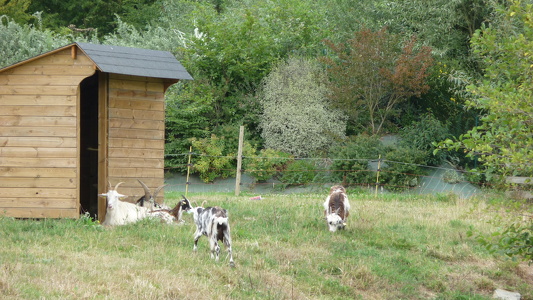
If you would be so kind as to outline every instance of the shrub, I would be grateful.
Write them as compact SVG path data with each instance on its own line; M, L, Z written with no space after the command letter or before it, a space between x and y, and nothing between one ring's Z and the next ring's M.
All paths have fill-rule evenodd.
M446 157L446 153L444 151L440 151L434 155L433 153L435 149L433 142L436 142L444 140L450 136L445 125L438 120L431 114L427 113L421 117L421 119L402 129L399 133L401 138L399 144L400 146L414 148L425 152L425 159L428 165L437 166L441 164Z
M313 162L308 160L295 160L288 164L282 175L279 179L280 181L288 186L293 185L300 185L307 184L313 182L316 176L316 168L317 168Z
M419 182L418 178L425 173L419 165L424 165L425 161L426 153L423 151L411 148L399 147L388 152L385 157L386 163L382 165L382 171L380 177L380 183L384 183L388 185L387 188L393 190L402 190L417 186Z
M199 173L201 179L205 182L211 182L218 178L226 178L236 173L233 165L235 153L226 153L224 138L220 138L213 134L210 138L200 139L192 138L191 140L194 151L200 153L200 156L195 159L193 172Z
M364 135L360 135L349 139L342 145L332 151L331 156L334 157L334 161L331 167L333 173L332 177L333 179L346 185L355 184L372 184L375 180L375 172L371 171L369 165L369 160L378 158L381 153L386 151L380 140L378 138Z
M285 152L272 149L263 149L259 151L258 155L254 155L246 156L243 160L243 167L246 173L253 177L257 181L265 181L272 178L277 172L283 170L288 163L293 160L293 157L289 154Z

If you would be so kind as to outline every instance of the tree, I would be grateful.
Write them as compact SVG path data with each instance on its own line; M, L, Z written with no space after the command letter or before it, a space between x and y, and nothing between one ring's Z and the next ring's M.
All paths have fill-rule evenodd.
M31 2L30 0L0 0L0 16L5 15L12 19L19 24L23 24L27 22L31 19L31 15L27 13L28 8Z
M278 64L265 79L259 97L263 110L263 114L260 121L265 147L283 151L298 156L307 156L320 149L327 149L335 139L344 136L345 128L345 117L337 110L331 109L326 96L327 90L324 73L319 68L317 64L304 58L291 57L285 62Z
M425 46L416 48L416 39L413 38L403 44L402 49L398 47L397 37L387 32L386 27L376 32L369 29L364 29L355 33L353 38L348 40L344 43L335 44L328 40L324 41L336 57L323 57L322 61L328 65L328 73L331 80L331 99L336 108L343 108L355 125L367 117L372 134L378 134L389 117L394 114L397 104L414 96L419 96L427 91L429 87L425 82L428 73L428 69L432 64L431 49Z
M9 65L49 51L55 48L67 45L70 41L68 36L64 36L58 35L48 30L41 30L32 25L23 24L19 24L5 16L0 16L0 47L0 67L4 67Z
M476 158L486 167L485 173L489 179L494 175L502 176L509 175L533 176L533 107L532 103L533 95L533 55L531 51L533 44L533 10L532 6L521 1L513 1L508 5L496 6L496 13L492 25L477 31L472 40L472 46L475 52L480 58L484 67L485 74L483 78L469 85L466 89L470 92L471 100L467 102L469 108L478 109L482 111L481 125L477 126L454 141L450 139L440 143L440 147L456 150L463 150L469 157Z

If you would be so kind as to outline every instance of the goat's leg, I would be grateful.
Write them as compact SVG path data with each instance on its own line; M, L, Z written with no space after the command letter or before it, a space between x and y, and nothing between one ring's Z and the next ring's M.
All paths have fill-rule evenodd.
M197 244L199 239L202 235L201 231L197 230L194 236L194 244L193 251L196 252L197 250Z
M211 258L214 258L216 262L217 261L219 260L220 247L215 237L209 239L211 252Z
M230 260L229 264L230 264L231 267L234 267L235 265L232 254L231 241L230 230L229 225L228 227L224 233L224 235L223 242L227 250Z

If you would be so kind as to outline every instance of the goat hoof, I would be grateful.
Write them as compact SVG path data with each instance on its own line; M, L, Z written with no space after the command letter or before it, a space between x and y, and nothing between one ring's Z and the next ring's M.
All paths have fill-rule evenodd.
M229 263L230 267L235 268L235 263L232 261Z

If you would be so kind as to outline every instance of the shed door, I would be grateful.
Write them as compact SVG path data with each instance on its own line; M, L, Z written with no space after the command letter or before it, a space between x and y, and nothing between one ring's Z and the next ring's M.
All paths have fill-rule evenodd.
M80 85L80 177L80 213L89 213L91 217L96 218L98 211L98 123L99 106L98 91L98 82L99 71L93 75L83 80Z

